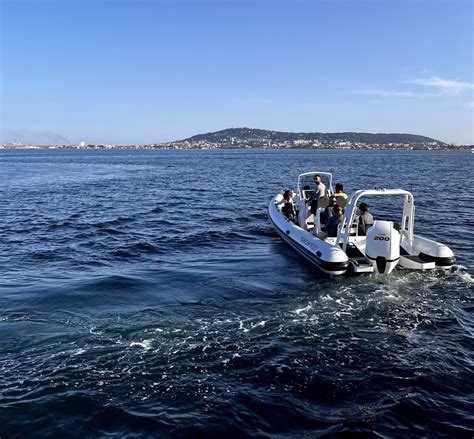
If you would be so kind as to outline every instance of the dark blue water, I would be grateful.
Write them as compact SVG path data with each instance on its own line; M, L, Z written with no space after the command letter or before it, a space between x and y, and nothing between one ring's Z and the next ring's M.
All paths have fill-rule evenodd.
M474 386L473 217L472 169L474 155L465 152L243 151L0 151L0 437L313 437L472 437L474 430ZM276 235L265 214L269 199L282 188L295 187L297 173L315 169L332 171L348 192L361 188L402 187L414 192L417 209L416 232L451 246L458 260L452 271L419 273L396 272L390 276L320 277Z

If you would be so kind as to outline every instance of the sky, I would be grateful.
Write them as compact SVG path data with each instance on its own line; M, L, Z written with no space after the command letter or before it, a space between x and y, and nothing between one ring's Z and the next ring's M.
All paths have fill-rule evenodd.
M233 127L246 127L297 132L383 132L420 134L450 143L474 145L474 66L474 0L90 0L0 0L1 55L0 60L0 143L14 142L45 144L87 143L138 144L164 142Z

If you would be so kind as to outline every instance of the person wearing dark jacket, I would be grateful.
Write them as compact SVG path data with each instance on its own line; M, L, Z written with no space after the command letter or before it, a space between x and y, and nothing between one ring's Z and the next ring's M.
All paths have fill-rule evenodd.
M334 207L336 207L336 200L337 202L336 196L333 195L329 197L329 205L325 208L323 216L324 218L324 224L326 224L327 225L331 217L334 216Z
M339 225L342 221L342 214L343 212L341 207L336 205L333 209L334 214L329 220L327 224L327 229L328 237L336 237L338 232L338 227Z
M291 190L285 190L281 204L283 204L282 208L281 209L282 213L289 219L294 222L296 218L296 211L295 206L293 200L293 195Z

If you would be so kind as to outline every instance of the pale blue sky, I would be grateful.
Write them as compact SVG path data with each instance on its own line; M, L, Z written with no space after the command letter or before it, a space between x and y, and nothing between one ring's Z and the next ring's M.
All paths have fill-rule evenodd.
M205 132L240 126L287 131L322 131L398 132L426 135L443 141L474 144L473 1L469 0L276 0L141 0L91 1L1 0L1 122L0 141L46 142L63 143L62 136L72 142L147 143L178 139Z

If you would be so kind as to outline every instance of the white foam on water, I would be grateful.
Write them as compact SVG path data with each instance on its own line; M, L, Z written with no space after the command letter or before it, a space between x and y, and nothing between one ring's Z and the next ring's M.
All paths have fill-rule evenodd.
M146 339L141 342L131 342L129 346L132 347L140 347L146 350L149 350L151 347L152 339Z
M466 271L466 267L465 267L461 265L457 265L456 267L455 265L455 271L452 273L459 279L467 284L473 284L474 282L474 278Z
M264 327L267 321L263 320L256 323L251 323L250 321L249 327L244 326L244 322L243 320L239 320L239 327L238 329L243 331L244 332L248 332L253 329L255 329L259 327Z
M309 312L312 308L312 304L310 303L305 307L296 309L294 312L295 313L299 316L304 313Z
M103 332L99 330L98 331L96 326L94 326L89 329L89 333L95 335L99 335L103 334Z
M164 331L163 329L159 328L149 328L148 330L148 328L143 331L145 332L156 332L163 333Z
M72 356L75 356L80 355L86 352L86 350L82 348L80 348L76 350L71 353Z

